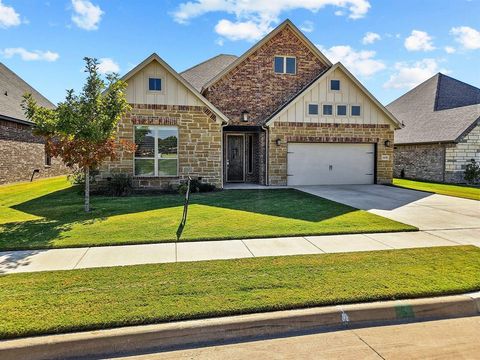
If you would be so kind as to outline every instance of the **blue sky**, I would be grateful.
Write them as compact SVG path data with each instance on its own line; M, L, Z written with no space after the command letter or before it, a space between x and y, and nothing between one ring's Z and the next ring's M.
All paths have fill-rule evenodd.
M82 57L87 56L103 59L102 71L117 71L122 75L155 51L179 72L214 55L221 53L240 55L284 19L289 18L334 62L341 60L382 103L386 104L439 71L474 85L480 88L480 0L200 0L148 0L137 1L115 0L0 0L0 60L55 103L63 100L67 88L80 89L84 79Z

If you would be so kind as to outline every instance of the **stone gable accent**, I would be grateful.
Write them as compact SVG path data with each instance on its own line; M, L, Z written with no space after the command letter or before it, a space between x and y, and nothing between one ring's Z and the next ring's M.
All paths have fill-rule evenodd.
M269 132L269 181L270 185L287 185L287 151L289 142L348 143L370 143L377 144L377 161L376 165L377 179L377 184L389 184L392 182L393 170L393 143L394 131L389 125L383 124L378 125L372 124L347 124L307 123L297 123L275 122ZM388 148L384 144L387 139L392 145ZM388 160L382 160L382 155L388 155ZM280 146L275 142L278 138L280 141Z
M29 181L32 175L34 169L38 169L39 173L35 175L34 179L43 178L68 174L69 170L60 159L53 158L50 166L45 165L45 148L43 138L33 135L31 126L10 121L0 120L0 184L23 181Z
M210 183L218 187L222 186L222 129L220 124L213 120L209 109L202 106L182 106L139 104L131 104L132 109L120 122L118 126L117 141L123 140L134 141L134 125L157 125L178 126L179 136L178 150L179 170L179 177L134 177L134 153L119 152L117 160L105 162L100 169L100 179L105 180L115 173L125 173L133 177L134 186L138 188L163 188L173 185L177 185L182 181L186 180L188 176L201 177L203 182Z
M291 29L288 25L222 78L204 91L205 97L224 114L231 120L231 124L238 123L246 125L256 125L261 124L276 110L301 90L322 72L326 69L326 66ZM297 71L296 75L288 74L274 74L274 59L276 55L296 57ZM246 122L240 122L242 111L248 111L250 120Z

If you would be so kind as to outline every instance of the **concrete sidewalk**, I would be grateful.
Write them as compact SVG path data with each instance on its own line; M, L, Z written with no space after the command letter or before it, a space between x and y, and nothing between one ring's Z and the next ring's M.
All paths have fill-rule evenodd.
M0 274L88 268L132 265L152 263L166 263L190 261L199 261L270 256L278 256L381 250L444 246L454 246L470 244L480 247L480 227L475 229L462 229L390 233L320 236L260 239L190 242L80 248L0 252Z

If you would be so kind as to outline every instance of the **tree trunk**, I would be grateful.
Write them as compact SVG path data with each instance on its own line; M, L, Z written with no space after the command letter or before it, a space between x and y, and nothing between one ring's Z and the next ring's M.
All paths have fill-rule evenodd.
M89 168L88 165L85 169L85 195L84 204L85 212L90 212L90 183L89 172Z

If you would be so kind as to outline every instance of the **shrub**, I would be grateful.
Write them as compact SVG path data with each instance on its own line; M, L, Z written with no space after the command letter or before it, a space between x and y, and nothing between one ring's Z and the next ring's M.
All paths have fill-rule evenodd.
M125 174L114 174L108 182L107 185L106 193L112 196L127 196L131 194L133 189L132 180L130 176Z
M214 185L206 183L202 183L200 180L196 179L192 179L190 183L190 192L193 193L210 192L215 190L216 188ZM188 184L189 183L185 182L178 186L178 193L179 193L183 195L187 192Z
M475 184L480 182L480 164L475 161L475 159L471 159L471 163L466 166L464 174L464 178L468 183L472 183Z

